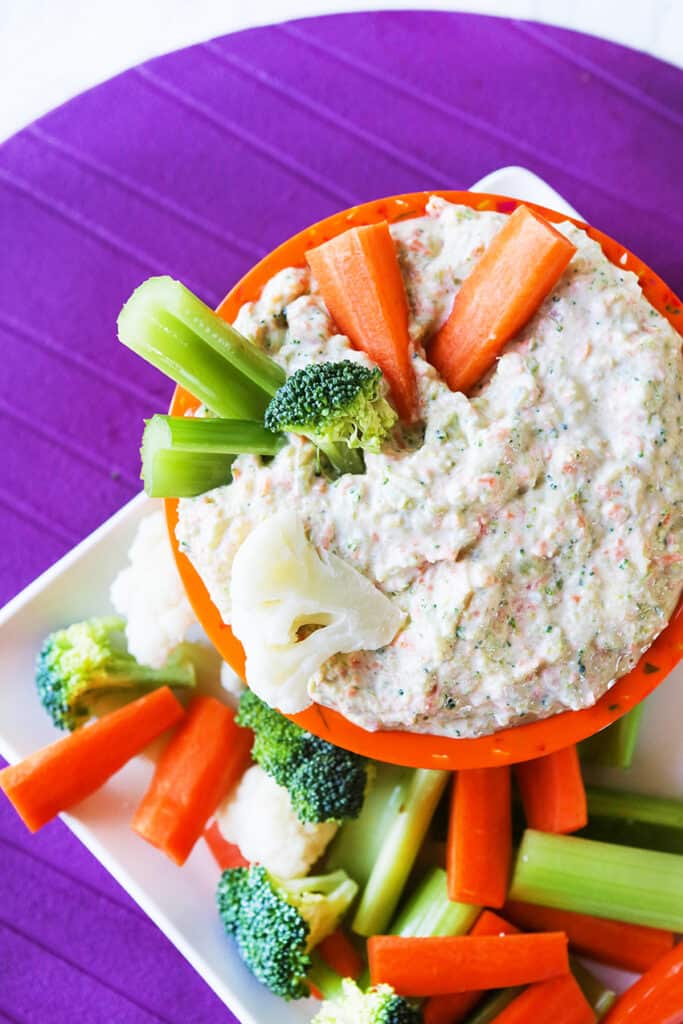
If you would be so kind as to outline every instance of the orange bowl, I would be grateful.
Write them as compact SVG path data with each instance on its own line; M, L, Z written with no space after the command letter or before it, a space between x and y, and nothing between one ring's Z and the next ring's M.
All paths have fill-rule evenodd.
M630 673L624 676L590 708L560 713L543 720L506 729L475 739L458 739L399 731L369 732L356 725L334 710L315 704L292 719L311 732L340 746L375 759L416 767L456 769L509 764L538 757L584 739L615 721L650 693L683 658L683 604L681 600L669 624ZM520 201L492 195L454 191L430 191L396 196L359 205L322 220L284 242L249 271L226 296L217 312L228 321L234 320L242 303L257 299L264 285L276 273L287 266L304 266L306 251L352 226L369 224L385 219L390 222L421 215L431 194L477 209L511 213ZM198 574L176 543L177 501L168 499L165 503L167 522L177 566L196 616L224 659L244 678L244 650L221 618ZM599 242L611 262L636 274L647 300L677 328L683 320L682 304L658 276L618 242L579 221L573 221ZM177 387L170 408L171 414L181 415L199 404L189 393ZM570 218L527 202L550 221L559 222Z

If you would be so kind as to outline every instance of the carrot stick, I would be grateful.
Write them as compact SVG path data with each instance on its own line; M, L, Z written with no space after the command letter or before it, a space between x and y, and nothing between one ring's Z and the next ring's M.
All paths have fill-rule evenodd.
M321 941L317 948L324 961L341 977L357 980L363 971L364 967L364 961L351 941L343 928L339 928Z
M416 416L416 383L412 365L408 331L408 309L406 295L393 241L386 220L376 224L352 228L306 253L306 257L330 313L342 332L347 335L355 347L364 351L385 375L400 417L411 422Z
M450 315L436 336L429 352L429 358L452 390L466 392L486 373L502 350L531 317L556 284L577 249L542 216L522 205L515 210L495 237L456 295Z
M510 790L510 772L507 766L464 770L456 774L451 799L451 812L447 848L448 895L450 900L494 907L502 907L505 901L509 879L512 844Z
M549 933L484 936L431 937L407 938L386 935L374 936L367 941L372 984L388 983L401 995L426 996L474 990L515 986L548 979L568 972L567 938L562 932Z
M5 793L30 831L35 832L58 815L92 794L154 739L183 718L185 711L167 686L148 694L36 752L17 764L0 771L0 787Z
M545 756L516 765L515 772L528 826L539 831L558 833L569 833L585 827L588 822L586 796L577 749L574 745Z
M470 1012L484 996L484 990L471 991L432 996L428 999L423 1008L424 1024L458 1024L466 1019ZM500 916L485 909L479 917L469 934L477 936L486 935L501 935L518 934L518 929Z
M186 719L161 756L151 783L136 812L132 826L142 837L165 853L180 866L185 862L208 820L220 802L248 766L253 738L252 732L235 724L235 713L213 697L199 696L193 699Z
M681 1024L683 1020L683 943L679 943L653 966L620 997L604 1020L603 1024Z
M214 820L211 824L206 827L203 833L204 839L221 871L238 867L248 867L249 863L242 855L238 846L226 840L221 833L218 822Z
M564 1024L595 1024L596 1016L572 974L531 985L513 1000L495 1019L495 1024Z
M567 935L570 947L577 953L597 961L639 973L645 972L673 947L674 937L671 931L616 921L570 911L566 911L510 900L505 906L505 913L517 924L524 929L542 931L564 931Z

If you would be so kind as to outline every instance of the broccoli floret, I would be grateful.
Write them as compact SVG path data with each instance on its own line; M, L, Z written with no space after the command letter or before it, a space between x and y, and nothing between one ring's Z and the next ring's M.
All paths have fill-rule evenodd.
M130 690L131 697L163 685L189 687L195 684L195 671L190 662L173 657L158 670L140 664L128 651L124 634L125 622L123 618L111 616L86 620L49 634L44 642L37 659L36 670L36 684L41 703L58 728L72 730L85 723L94 713L92 705L97 696Z
M309 992L306 976L311 964L310 952L317 944L334 930L355 896L358 887L343 871L291 880L283 880L269 873L265 868L253 865L248 868L235 868L224 871L219 882L217 900L220 918L227 933L235 939L242 958L253 974L275 994L287 1000L307 997Z
M396 994L390 985L379 985L364 992L351 979L345 979L342 984L341 993L333 999L326 1000L310 1024L421 1024L423 1017L422 1011L403 997Z
M319 822L357 818L363 805L368 779L368 765L362 758L307 732L261 700L253 691L247 690L241 695L237 719L238 723L253 730L255 737L251 756L278 783L288 790L293 808L302 822Z
M276 392L265 412L265 425L269 430L299 433L309 438L326 456L336 473L363 473L365 464L360 449L376 452L397 420L396 414L384 397L381 388L382 372L378 369L370 369L350 360L311 364L295 372Z

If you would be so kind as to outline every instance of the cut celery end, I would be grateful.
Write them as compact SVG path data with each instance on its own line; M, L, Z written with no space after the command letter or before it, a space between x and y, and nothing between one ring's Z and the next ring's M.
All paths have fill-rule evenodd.
M119 314L118 331L120 340L177 383L183 386L218 416L257 419L262 417L272 394L285 380L284 371L254 345L243 337L178 282L163 277L149 279L134 292Z
M570 957L570 969L586 999L591 1006L598 1020L601 1020L613 1005L617 998L616 992L605 985L579 960L574 957Z
M439 937L463 935L468 933L480 913L480 907L448 900L447 876L445 870L437 867L430 870L404 905L391 928L391 933L405 937Z
M286 436L268 431L261 421L183 416L172 417L167 415L158 414L146 421L143 444L147 435L155 449L167 448L190 453L237 455L243 453L273 456L287 444Z
M588 824L581 834L586 837L603 841L679 854L683 854L683 802L665 798L652 797L594 787L586 787L589 818Z
M426 769L415 769L407 786L404 800L387 832L367 883L363 891L352 926L353 930L361 935L368 936L382 933L391 921L439 800L450 777L449 772Z
M496 1019L511 1002L523 991L522 987L514 987L500 990L496 992L485 1001L467 1020L467 1024L492 1024Z
M683 929L683 856L605 843L583 838L527 830L522 839L515 866L509 895L511 899L679 932Z
M599 764L616 767L626 770L631 767L640 729L645 703L641 702L607 728L581 743L581 755L585 760Z
M142 477L146 494L151 497L162 498L175 498L194 497L220 486L227 484L231 481L231 468L235 455L191 453L169 449L159 449L151 456L143 457Z

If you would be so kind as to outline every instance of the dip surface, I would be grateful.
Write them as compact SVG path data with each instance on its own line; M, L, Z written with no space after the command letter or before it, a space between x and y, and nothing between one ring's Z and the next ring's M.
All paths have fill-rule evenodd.
M239 456L233 464L233 483L179 504L178 541L200 574L225 622L230 622L230 575L235 551L257 523L285 507L298 511L314 544L347 560L398 604L407 622L387 648L331 657L308 684L312 697L367 729L392 728L469 738L594 703L618 677L628 672L667 623L683 586L683 363L680 337L643 297L636 277L609 262L598 245L569 222L558 227L579 249L554 291L501 357L472 398L450 391L424 356L432 336L448 316L456 292L506 218L503 214L474 211L432 196L425 216L391 226L408 295L422 428L397 434L379 455L366 454L366 474L347 475L332 483L316 473L316 448L298 436L267 465L257 456ZM235 324L290 372L312 361L350 359L373 365L336 330L308 270L291 268L273 277L257 302L243 306Z

